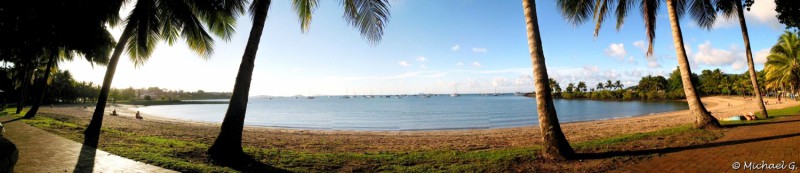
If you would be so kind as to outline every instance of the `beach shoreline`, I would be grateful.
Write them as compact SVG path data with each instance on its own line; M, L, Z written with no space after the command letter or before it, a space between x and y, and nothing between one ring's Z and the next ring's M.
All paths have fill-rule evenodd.
M243 145L255 147L272 147L315 152L326 152L409 151L441 149L470 150L492 148L505 148L535 145L541 143L540 129L536 126L484 129L448 130L413 131L371 131L349 130L319 130L297 129L257 126L244 126ZM692 123L694 119L687 109L654 114L611 119L564 123L560 124L566 136L571 142L578 142L606 138L625 134L657 131ZM116 104L107 108L103 126L113 128L121 128L148 135L160 135L179 136L188 140L213 141L219 130L219 123L201 122L166 118L156 115L142 114L145 120L136 120L134 117L136 109L141 106ZM720 119L749 112L756 112L757 108L751 99L746 99L739 96L713 96L701 98L706 107L716 118ZM90 119L93 109L76 106L56 106L58 107L42 109L43 113L56 114L67 114L87 123ZM768 104L767 109L778 109L798 105L800 102L788 101L781 104ZM118 116L109 115L116 108ZM771 103L775 103L776 99L766 98Z

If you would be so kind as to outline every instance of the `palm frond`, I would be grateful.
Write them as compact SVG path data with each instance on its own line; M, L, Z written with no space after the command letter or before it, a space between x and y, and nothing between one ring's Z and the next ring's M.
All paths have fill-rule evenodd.
M557 0L556 2L560 12L561 12L563 18L564 18L569 22L576 26L583 23L587 21L592 14L596 4L593 0Z
M161 11L159 15L160 20L163 22L162 33L161 37L174 41L175 33L180 32L180 36L185 40L189 48L205 58L209 57L213 52L213 39L205 30L202 23L195 12L189 4L182 1L159 1L157 6Z
M628 10L629 10L635 5L633 0L618 0L618 4L615 12L616 12L617 23L616 24L616 29L619 31L623 25L624 24L624 20L627 15Z
M646 33L646 37L648 41L648 48L646 53L646 57L650 58L653 54L653 46L655 37L656 21L658 10L660 3L656 0L642 0L640 5L642 14L644 21Z
M690 14L692 18L701 28L707 29L711 29L716 19L716 12L710 0L691 0L689 8ZM680 2L683 0L677 0Z
M594 16L595 24L594 37L597 38L599 34L599 31L604 20L607 15L608 10L609 8L609 4L613 3L613 0L598 0L596 5L595 7Z
M161 26L161 22L157 16L160 12L153 0L138 0L137 3L129 16L127 22L126 29L131 28L131 35L127 45L127 51L131 59L137 67L143 64L149 57L152 53L160 37L161 29L157 26Z
M347 23L359 29L362 36L368 40L373 45L377 44L382 38L384 29L389 19L390 13L388 8L390 7L388 0L343 0L344 12L343 17Z
M236 18L240 15L244 13L244 6L246 2L245 0L187 0L186 2L201 21L203 21L211 32L227 41L229 41L235 31L236 22Z
M741 3L741 0L715 0L714 5L715 3L717 11L721 12L721 13L725 18L729 19L735 17L738 10L737 8L739 8ZM735 3L740 3L739 6Z
M318 7L319 1L320 0L293 0L292 7L297 14L301 29L302 32L308 32L312 18L312 14L314 10Z

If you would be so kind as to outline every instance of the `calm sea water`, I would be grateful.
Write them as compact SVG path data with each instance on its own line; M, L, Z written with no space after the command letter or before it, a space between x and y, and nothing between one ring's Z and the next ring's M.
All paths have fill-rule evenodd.
M535 99L526 97L510 95L497 96L465 95L454 97L444 95L427 98L410 96L401 98L358 98L344 99L337 97L320 97L313 99L276 98L272 99L250 98L245 125L308 129L366 130L389 131L460 129L479 129L513 127L538 125L535 103ZM677 110L688 109L687 103L672 101L653 102L631 101L570 100L556 99L554 101L560 122L569 122L608 119L650 114ZM172 105L150 106L138 108L142 113L163 116L168 118L217 123L221 123L228 104L188 104L186 105Z

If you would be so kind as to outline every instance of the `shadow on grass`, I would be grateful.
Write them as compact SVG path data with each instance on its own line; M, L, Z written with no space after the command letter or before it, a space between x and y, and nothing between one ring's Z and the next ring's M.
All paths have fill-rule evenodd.
M230 158L223 162L216 162L216 164L229 167L238 171L245 172L256 172L285 173L292 172L290 171L278 168L262 163L248 155L244 154L246 155L241 155L236 158Z
M94 166L96 153L97 149L91 146L97 146L99 139L97 138L92 138L88 137L86 138L85 138L76 164L74 170L74 172L94 172L93 170Z
M614 157L621 156L641 156L655 154L663 154L695 149L701 149L733 145L770 140L800 136L800 133L792 133L794 134L789 134L773 136L756 138L739 140L734 141L716 142L709 143L698 145L679 147L675 147L659 149L653 149L630 151L616 151L596 153L581 153L577 154L577 159L601 159ZM779 121L774 123L780 123Z
M26 118L20 117L18 118L16 118L9 120L1 122L2 123L8 123L18 121Z
M748 126L761 125L776 124L787 123L796 122L800 121L800 119L796 120L778 121L774 121L756 122L749 123L735 124L723 125L723 127L728 128L739 127ZM774 119L766 119L769 120L776 120Z

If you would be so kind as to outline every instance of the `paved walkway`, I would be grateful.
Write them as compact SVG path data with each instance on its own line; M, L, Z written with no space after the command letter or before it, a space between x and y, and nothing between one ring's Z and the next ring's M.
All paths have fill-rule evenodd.
M723 137L710 143L701 145L674 149L671 153L616 170L618 172L800 172L800 115L776 119L775 121L762 124L744 125L730 128ZM760 168L764 165L775 164L776 169Z
M6 131L3 136L13 142L17 147L19 151L19 159L14 170L16 172L176 172L170 170L151 165L125 158L90 147L83 146L82 144L58 136L28 125L20 121L3 123ZM0 117L0 122L4 122L14 119L10 116Z

